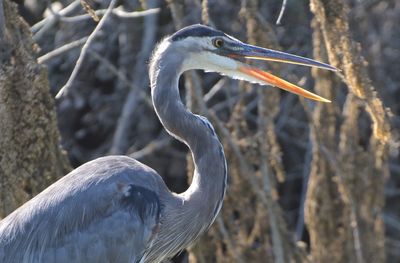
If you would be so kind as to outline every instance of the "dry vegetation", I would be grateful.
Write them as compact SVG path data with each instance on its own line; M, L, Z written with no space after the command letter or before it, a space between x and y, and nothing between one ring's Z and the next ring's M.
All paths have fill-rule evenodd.
M1 198L0 209L0 217L4 217L22 203L66 173L69 168L66 154L61 152L59 132L57 128L54 102L49 91L49 87L46 68L37 64L35 50L28 26L16 16L16 8L5 1L4 6L5 29L0 37L0 59L1 63L0 72L0 194Z
M222 212L212 228L190 252L176 257L174 262L237 262L400 262L400 160L397 141L400 124L400 39L397 33L400 19L400 3L395 0L382 1L331 0L287 1L280 26L275 24L283 2L276 0L208 0L163 1L159 0L135 0L51 1L27 0L24 7L20 4L20 12L31 25L34 40L41 50L35 53L25 25L18 22L8 23L5 32L12 36L21 27L19 38L4 38L21 51L10 56L26 67L13 68L3 48L1 52L0 91L0 168L1 216L45 187L68 168L57 146L58 134L54 127L53 108L43 70L32 58L36 56L40 64L47 66L51 93L53 97L65 85L68 89L64 97L57 101L58 123L63 145L73 166L106 154L127 154L155 168L165 179L170 188L179 192L187 187L187 174L191 175L192 165L185 147L169 137L158 122L151 105L148 84L147 63L154 45L163 37L184 26L195 23L209 24L249 43L310 57L329 62L343 71L335 73L276 63L261 63L257 65L332 100L331 104L314 103L273 88L262 88L204 72L187 72L182 80L181 93L188 107L210 119L224 144L229 166L229 187ZM37 139L24 142L12 140L17 129L39 132ZM4 8L6 21L12 17L7 0ZM24 151L28 142L37 146L32 153ZM38 128L37 119L47 126L45 135ZM31 116L15 105L35 110ZM45 180L38 175L35 164L44 175ZM51 145L43 152L43 141ZM15 122L15 112L23 116ZM11 91L22 95L10 97ZM0 20L0 35L4 33ZM98 15L99 24L92 19ZM31 167L21 171L17 167ZM17 72L11 77L10 70ZM27 45L16 45L18 41Z

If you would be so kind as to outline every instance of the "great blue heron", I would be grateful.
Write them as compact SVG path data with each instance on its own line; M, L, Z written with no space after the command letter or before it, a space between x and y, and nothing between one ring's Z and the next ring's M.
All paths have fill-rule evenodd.
M192 244L196 239L210 227L221 209L227 183L227 169L223 149L210 122L206 118L194 114L187 110L180 100L178 81L182 72L193 69L199 69L216 72L233 77L265 85L272 85L315 100L324 101L328 100L300 88L268 73L239 61L246 58L277 61L335 70L332 66L309 59L246 44L224 33L202 25L192 25L177 32L160 43L155 50L150 63L150 75L152 98L155 110L162 124L171 135L183 142L190 148L195 166L192 183L186 191L180 194L173 193L166 186L162 179L154 170L135 160L124 156L111 156L99 158L75 169L16 210L0 222L0 263L25 262L161 262Z

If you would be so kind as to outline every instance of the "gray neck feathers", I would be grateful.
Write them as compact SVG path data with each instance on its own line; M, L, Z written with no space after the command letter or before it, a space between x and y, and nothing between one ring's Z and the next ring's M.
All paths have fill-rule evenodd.
M178 87L178 83L182 68L184 57L181 51L170 47L164 51L156 52L150 66L150 77L153 103L157 114L160 120L164 126L171 135L184 142L191 150L195 166L195 171L191 185L188 190L180 195L187 204L187 208L194 215L199 214L199 221L203 223L203 231L212 223L219 211L225 193L226 185L226 163L222 146L215 133L214 129L209 121L205 118L194 114L187 110L180 98Z

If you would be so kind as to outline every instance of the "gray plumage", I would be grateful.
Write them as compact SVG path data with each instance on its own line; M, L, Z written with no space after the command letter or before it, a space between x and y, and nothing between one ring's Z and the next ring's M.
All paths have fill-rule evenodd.
M208 70L262 84L268 84L261 72L233 58L240 57L259 58L276 60L281 58L286 61L320 67L333 70L331 66L304 58L247 45L221 32L202 25L195 25L186 28L163 40L154 51L149 68L153 104L160 121L170 134L187 145L191 151L195 167L192 183L184 193L178 194L169 191L162 179L154 170L129 157L119 156L102 157L81 166L71 172L16 210L0 222L0 262L5 263L21 262L25 263L48 262L105 262L156 263L171 257L194 242L213 223L221 208L227 184L227 170L223 149L210 122L206 118L194 114L187 110L181 101L178 88L179 77L184 71L192 69Z
M226 183L226 167L222 148L210 123L186 110L179 99L178 82L183 55L178 50L176 56L164 66L156 56L153 60L151 70L156 70L168 78L151 77L154 102L159 105L157 112L174 136L188 144L192 150L196 165L196 169L192 186L182 194L171 193L159 175L152 169L131 158L122 156L112 156L100 158L82 165L56 182L34 198L26 203L0 222L0 263L27 262L159 262L172 256L186 247L211 225L221 206ZM147 194L137 201L138 195L143 195L143 191ZM141 191L136 190L141 186Z

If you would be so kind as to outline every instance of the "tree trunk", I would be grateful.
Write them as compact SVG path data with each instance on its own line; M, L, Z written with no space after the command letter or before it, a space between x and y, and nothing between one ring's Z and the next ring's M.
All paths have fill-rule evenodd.
M18 16L16 5L5 0L0 7L1 24L0 57L1 62L0 73L0 189L1 196L0 211L0 218L7 215L20 205L35 195L57 179L68 172L70 168L67 158L60 146L60 137L56 121L54 101L49 92L49 86L46 69L37 63L35 56L37 47L33 42L28 25Z
M309 229L312 257L315 262L385 262L384 244L385 240L382 216L384 201L384 180L388 172L387 162L389 141L391 135L389 117L371 83L360 48L350 35L348 16L348 7L343 0L311 0L311 10L315 14L314 27L314 43L316 59L321 59L321 54L325 52L332 64L343 69L343 79L349 89L342 113L343 121L339 131L335 130L337 124L335 113L339 109L333 105L318 105L315 112L312 126L314 151L306 209L306 221ZM329 86L333 86L330 74L315 71L316 89L329 99L333 94L324 94ZM362 144L360 122L370 126L372 131L369 141ZM365 120L366 113L369 113L370 120Z

